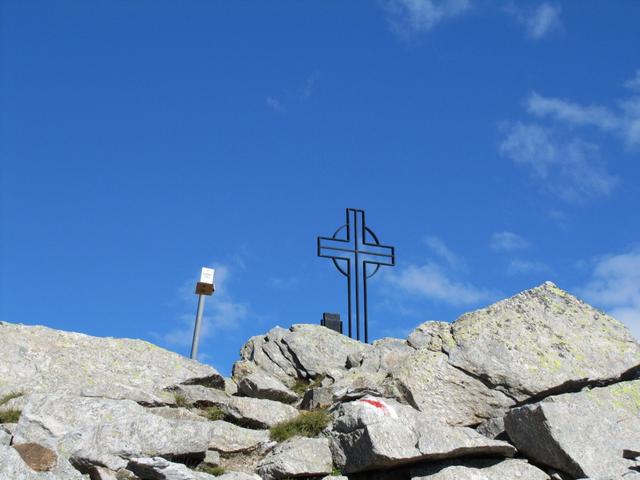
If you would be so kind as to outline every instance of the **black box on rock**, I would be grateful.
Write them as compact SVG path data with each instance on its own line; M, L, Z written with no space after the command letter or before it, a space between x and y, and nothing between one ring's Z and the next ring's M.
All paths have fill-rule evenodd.
M321 321L321 325L333 330L342 334L343 332L343 327L341 319L339 314L333 313L327 313L325 312Z

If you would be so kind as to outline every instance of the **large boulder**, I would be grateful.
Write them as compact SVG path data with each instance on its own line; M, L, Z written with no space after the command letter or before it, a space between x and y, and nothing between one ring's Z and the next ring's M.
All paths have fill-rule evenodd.
M149 412L143 407L133 401L92 398L58 394L48 395L36 394L30 396L14 434L14 443L36 443L56 451L63 456L71 459L78 465L103 465L115 471L126 466L129 458L143 456L160 456L167 457L191 455L204 457L208 447L211 427L207 422L170 420Z
M548 398L540 402L513 409L505 416L505 428L511 440L528 458L565 472L577 478L618 476L628 472L636 464L626 452L640 452L640 380L636 380Z
M254 430L245 428L220 420L212 422L209 440L209 448L224 454L230 454L250 451L255 449L262 444L268 443L270 439L269 432L265 430Z
M550 282L538 286L480 310L463 315L450 326L453 343L443 341L443 349L449 354L449 364L471 374L520 402L533 397L565 392L568 387L619 380L640 367L640 345L622 323L579 300Z
M200 384L224 389L224 378L213 368L160 348L150 343L139 340L92 337L84 334L59 331L41 326L30 326L0 322L0 344L2 348L2 361L0 365L0 397L11 392L38 393L61 393L117 399L128 399L147 404L158 404L171 403L174 399L163 390L174 384Z
M332 428L329 434L333 441L332 448L336 465L346 473L386 468L423 461L482 455L510 457L515 453L515 448L506 442L489 439L466 427L452 427L437 418L431 417L397 401L373 397L366 397L361 399L339 405L335 410Z
M255 372L249 374L241 379L237 384L239 392L246 396L251 397L279 401L285 403L291 403L298 400L298 395L291 390L279 380L263 372Z
M478 424L487 419L500 415L516 402L500 391L489 388L481 381L451 365L446 354L425 348L416 351L395 369L391 373L397 387L404 395L406 401L420 410L451 425L469 426Z
M182 464L171 462L161 457L143 458L133 458L129 461L127 469L146 480L216 480L215 476L206 473L193 471Z
M241 350L241 360L234 365L233 376L238 383L244 376L261 370L290 387L300 379L310 379L320 377L338 378L346 372L348 358L372 348L370 345L364 344L320 325L298 324L287 330L280 327L276 327L263 336L252 337Z
M261 477L268 480L297 477L308 477L324 475L331 473L333 468L332 457L328 439L320 438L294 437L275 447L259 464L257 470Z
M412 470L411 475L412 480L518 480L550 480L549 476L543 471L522 459L469 459L462 461L451 461L443 463L439 463Z

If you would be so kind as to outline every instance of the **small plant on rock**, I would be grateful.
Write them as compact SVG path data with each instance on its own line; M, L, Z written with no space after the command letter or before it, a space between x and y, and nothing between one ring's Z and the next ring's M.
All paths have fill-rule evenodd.
M222 467L218 466L211 466L205 465L203 466L198 467L198 471L209 474L215 476L219 476L224 474L226 470Z
M214 406L215 407L210 407L206 409L206 416L208 419L213 421L220 420L224 419L226 414L223 410L218 407Z
M326 428L330 421L330 415L324 410L312 410L314 411L303 412L294 419L279 423L270 429L270 433L271 439L280 442L284 441L296 435L310 437L316 437Z
M324 379L324 375L321 375L312 380L306 379L298 378L290 389L300 396L304 395L306 391L319 387Z
M21 410L11 409L0 411L0 423L17 423L19 419L21 414ZM12 392L0 397L0 406L1 406L7 403L11 400L19 397L24 394L20 392Z
M0 397L0 406L5 404L9 402L11 400L19 397L23 395L23 393L21 392L12 392Z
M187 399L185 396L179 393L175 393L174 396L174 401L177 407L183 407L185 408L189 406Z

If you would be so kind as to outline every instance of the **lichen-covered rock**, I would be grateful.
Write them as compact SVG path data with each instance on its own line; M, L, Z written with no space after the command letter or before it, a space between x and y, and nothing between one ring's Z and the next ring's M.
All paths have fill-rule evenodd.
M350 355L358 354L373 347L349 338L341 334L319 325L300 324L292 326L289 330L276 327L263 336L252 337L241 350L241 360L234 365L233 376L238 383L244 376L261 370L290 387L299 379L307 379L325 376L338 379L347 369L347 361Z
M209 443L208 448L227 454L243 452L255 449L261 444L269 442L269 432L265 430L254 430L245 428L220 420L212 422L210 429Z
M12 437L11 433L0 425L0 445L9 445Z
M351 473L369 470L386 468L429 460L435 460L467 456L490 455L510 457L515 453L515 448L505 442L489 439L466 427L453 427L440 420L417 411L410 407L389 399L366 397L352 402L341 404L334 413L335 417L329 434L332 439L332 449L336 465L345 473Z
M206 422L192 421L175 421L147 412L145 408L130 400L101 399L58 394L50 395L35 394L29 397L29 402L23 411L14 435L15 443L37 443L53 450L81 464L105 466L115 471L128 465L125 459L137 456L169 456L205 453L209 444L210 427Z
M277 401L285 403L291 403L297 401L299 396L277 379L265 373L259 372L255 372L243 377L238 383L238 391L243 394L249 397L265 399Z
M448 352L450 364L480 378L519 401L538 395L561 391L569 385L618 380L624 374L640 367L640 346L623 324L579 300L550 282L546 283L480 310L463 315L450 326L454 344L442 347Z
M75 469L71 465L67 459L60 456L57 457L55 465L48 471L38 471L34 470L27 465L16 450L11 447L0 445L0 479L9 480L84 480L83 476Z
M232 397L231 401L227 404L220 405L221 410L225 412L225 418L233 422L247 426L251 428L271 428L277 424L294 418L298 415L298 411L292 406L275 401L269 400L245 397Z
M635 464L634 460L623 457L623 450L640 451L640 380L636 380L548 398L540 402L513 409L505 416L505 427L510 438L522 453L531 459L565 472L577 478L618 476L627 473Z
M150 404L171 403L172 398L163 391L168 386L185 383L197 383L220 388L224 387L224 379L215 369L140 340L91 337L83 334L60 331L41 326L30 326L0 322L0 344L2 348L2 360L0 364L0 397L8 393L19 391L26 393L62 393L118 399L129 399Z
M331 452L328 439L320 438L294 437L277 446L259 463L257 471L261 477L268 480L303 476L307 477L325 475L331 473L333 465Z
M442 352L447 350L452 347L455 343L451 334L451 323L439 321L427 321L415 328L407 339L407 343L411 346L417 349L424 348L436 352Z
M391 376L407 401L420 410L451 425L476 425L489 418L501 415L508 408L514 404L513 400L503 393L489 388L481 381L450 365L446 354L424 348L416 351L411 355L398 367L391 372Z
M468 460L440 463L412 470L411 475L412 480L528 480L549 480L549 476L545 472L521 459L474 459Z

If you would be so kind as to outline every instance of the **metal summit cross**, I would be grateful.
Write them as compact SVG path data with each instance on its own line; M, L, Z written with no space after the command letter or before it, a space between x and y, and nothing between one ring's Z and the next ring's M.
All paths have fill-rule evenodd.
M392 246L381 245L377 237L371 229L366 226L364 210L346 208L346 223L336 230L332 237L317 237L317 244L318 257L331 258L337 269L347 278L348 300L348 329L349 337L353 338L353 319L355 315L356 339L360 340L362 324L364 332L364 341L368 344L367 289L367 279L373 276L381 266L395 266L395 252ZM363 322L361 323L360 316L363 312ZM352 298L355 293L355 302Z

